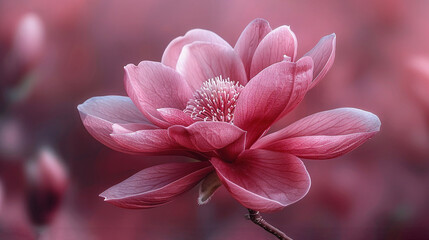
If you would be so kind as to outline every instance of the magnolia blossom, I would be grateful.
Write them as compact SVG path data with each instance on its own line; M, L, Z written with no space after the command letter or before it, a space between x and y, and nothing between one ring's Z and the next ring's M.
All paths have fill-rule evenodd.
M300 158L313 159L327 159L342 155L356 148L380 130L380 120L373 114L359 109L343 108L317 113L296 122L274 133L266 134L273 124L295 108L302 100L307 92L323 78L334 62L336 34L323 37L316 46L301 58L297 58L297 38L288 25L272 30L268 22L262 19L255 19L245 28L234 47L211 31L195 29L173 40L167 47L160 62L143 61L136 66L132 64L125 66L125 87L129 97L119 96L93 97L77 107L86 128L96 139L113 149L128 153L182 155L192 157L194 161L162 164L145 169L102 193L106 201L118 206L128 208L150 208L164 204L201 182L200 187L199 203L206 203L218 187L223 185L237 201L247 208L265 212L278 210L303 198L310 188L310 177Z

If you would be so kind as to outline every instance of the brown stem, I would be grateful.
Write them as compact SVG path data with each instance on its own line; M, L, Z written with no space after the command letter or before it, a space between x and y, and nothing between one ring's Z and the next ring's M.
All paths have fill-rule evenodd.
M260 214L259 211L251 210L253 209L248 209L249 213L249 215L247 215L248 219L252 221L254 223L258 225L268 232L272 234L281 240L292 240L292 238L288 237L286 234L281 231L264 220Z

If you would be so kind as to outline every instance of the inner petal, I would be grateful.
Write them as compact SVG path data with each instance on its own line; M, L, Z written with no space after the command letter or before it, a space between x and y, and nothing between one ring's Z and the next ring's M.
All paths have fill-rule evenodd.
M189 100L185 109L184 112L190 115L195 121L216 121L227 122L232 124L234 119L234 113L236 105L236 102L241 92L244 87L237 82L231 81L229 78L223 79L221 75L220 76L210 79L203 83L202 87L193 94L193 98Z

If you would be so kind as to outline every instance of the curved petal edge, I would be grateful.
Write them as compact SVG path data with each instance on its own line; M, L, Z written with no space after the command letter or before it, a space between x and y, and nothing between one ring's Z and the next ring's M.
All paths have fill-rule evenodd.
M139 172L120 183L108 189L99 195L106 201L114 205L125 208L138 209L144 209L159 206L169 202L175 197L187 191L196 185L202 179L214 170L209 162L195 162L191 163L169 163L147 168Z

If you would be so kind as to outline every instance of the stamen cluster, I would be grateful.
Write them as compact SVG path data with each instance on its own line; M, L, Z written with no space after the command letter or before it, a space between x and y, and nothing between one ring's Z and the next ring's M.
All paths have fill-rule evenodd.
M240 84L230 80L229 78L223 79L222 76L218 76L203 83L202 87L194 93L193 98L188 101L187 106L184 112L189 114L194 120L201 121L217 121L233 123L234 116L234 112L239 95L244 87Z

